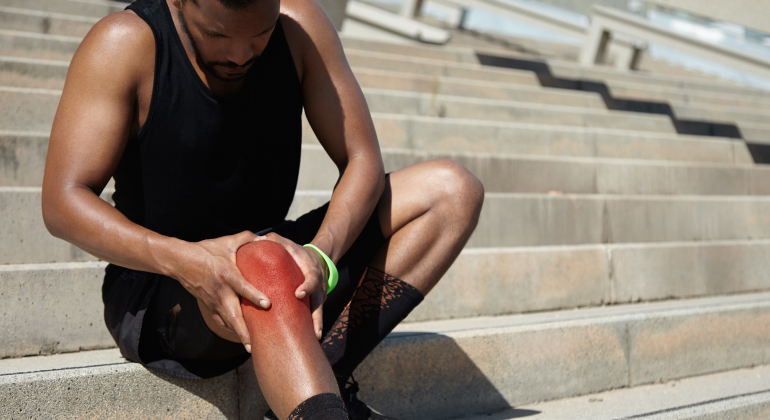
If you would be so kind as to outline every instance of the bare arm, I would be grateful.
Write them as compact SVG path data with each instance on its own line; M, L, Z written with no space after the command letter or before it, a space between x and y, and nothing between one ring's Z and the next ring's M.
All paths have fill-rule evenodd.
M283 23L302 84L306 116L318 139L340 171L340 177L334 191L324 220L312 243L323 251L335 262L339 260L359 235L373 211L384 189L385 184L384 167L372 120L363 94L346 60L337 32L321 8L315 0L284 0L282 4ZM306 276L306 281L297 290L298 298L310 293L314 323L320 326L322 322L322 303L324 298L316 279ZM284 244L301 267L310 259L298 255L312 251L302 250L285 240Z
M178 280L192 293L217 313L221 320L239 334L244 344L248 343L248 334L240 309L239 294L258 304L263 300L269 306L267 297L245 281L235 265L235 252L239 246L254 240L254 235L248 232L215 240L190 243L158 234L133 223L117 210L98 197L117 166L130 136L136 133L143 119L141 101L150 96L154 67L154 39L150 28L132 12L121 12L109 16L98 23L85 38L72 60L51 134L43 186L42 207L45 223L51 233L76 245L103 260L128 268L167 275Z
M384 170L378 142L367 104L363 94L347 62L339 39L334 27L314 0L289 0L283 2L283 11L290 19L287 25L287 37L302 47L302 61L298 64L302 81L306 116L323 147L339 169L341 177L334 191L326 217L317 235L312 242L327 253L333 261L339 260L357 238L373 211L383 191L385 183Z

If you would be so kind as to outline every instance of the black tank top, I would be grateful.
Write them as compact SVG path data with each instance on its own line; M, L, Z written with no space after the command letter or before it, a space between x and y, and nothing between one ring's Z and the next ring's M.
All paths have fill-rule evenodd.
M296 189L301 153L301 117L303 102L299 78L280 21L277 25L264 51L248 71L243 87L235 97L218 98L206 86L195 71L184 50L165 0L139 0L127 7L148 23L154 33L156 48L154 85L149 113L136 138L130 139L114 175L116 191L113 197L117 208L133 222L164 235L194 241L237 233L246 230L257 231L284 221Z

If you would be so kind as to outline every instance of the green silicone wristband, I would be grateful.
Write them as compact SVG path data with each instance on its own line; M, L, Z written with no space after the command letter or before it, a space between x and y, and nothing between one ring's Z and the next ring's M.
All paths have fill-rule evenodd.
M305 244L304 247L309 247L316 251L322 258L326 264L329 271L329 277L327 280L327 294L331 293L332 290L336 287L338 280L339 275L336 267L329 257L325 253L315 246L311 244Z

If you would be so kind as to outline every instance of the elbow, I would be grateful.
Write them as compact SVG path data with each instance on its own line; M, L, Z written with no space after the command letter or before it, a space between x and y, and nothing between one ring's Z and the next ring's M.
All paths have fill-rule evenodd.
M66 226L66 222L62 216L65 212L63 210L63 205L60 192L54 192L44 184L42 191L41 204L42 216L45 227L52 236L63 239L64 234L64 226Z
M54 237L61 238L62 234L60 227L59 229L60 223L58 221L56 206L52 203L50 199L46 199L45 193L42 198L42 215L44 224L49 233Z

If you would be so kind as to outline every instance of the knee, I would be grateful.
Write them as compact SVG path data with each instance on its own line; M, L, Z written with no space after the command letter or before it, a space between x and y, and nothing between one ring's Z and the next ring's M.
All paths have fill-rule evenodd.
M475 225L478 220L484 199L484 186L478 178L460 163L450 160L439 160L434 161L437 183L434 187L439 194L440 205L448 207L452 212Z

